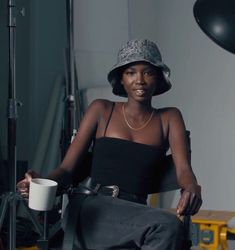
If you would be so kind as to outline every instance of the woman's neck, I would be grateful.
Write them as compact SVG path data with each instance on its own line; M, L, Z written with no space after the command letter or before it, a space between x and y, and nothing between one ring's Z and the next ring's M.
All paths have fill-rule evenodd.
M152 112L153 108L151 104L151 101L145 102L136 102L129 100L124 104L125 111L130 115L133 116L139 116L147 114Z

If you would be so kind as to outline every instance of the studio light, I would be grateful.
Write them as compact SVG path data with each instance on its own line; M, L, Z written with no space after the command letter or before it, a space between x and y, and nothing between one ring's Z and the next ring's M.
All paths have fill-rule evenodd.
M230 52L235 54L235 0L197 0L194 5L193 10L194 16L199 26L207 36L211 38L214 42L226 50Z

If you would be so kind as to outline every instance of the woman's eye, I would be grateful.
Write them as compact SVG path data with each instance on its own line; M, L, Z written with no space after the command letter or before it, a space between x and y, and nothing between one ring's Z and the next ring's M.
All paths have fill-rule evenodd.
M144 75L151 76L155 75L154 74L154 71L151 70L149 71L144 72Z
M126 74L127 75L131 76L135 74L135 72L133 71L127 71Z

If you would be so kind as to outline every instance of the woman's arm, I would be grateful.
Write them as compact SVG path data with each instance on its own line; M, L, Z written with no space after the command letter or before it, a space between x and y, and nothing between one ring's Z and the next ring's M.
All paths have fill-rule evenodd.
M182 116L179 110L175 108L171 108L168 112L168 138L171 151L173 159L176 169L177 179L179 184L182 189L182 193L180 201L179 201L177 209L179 214L193 214L197 213L202 203L201 196L201 188L198 184L195 176L192 169L190 159L190 150L186 133L185 126Z
M79 168L81 163L85 156L90 146L92 141L95 136L97 127L101 116L104 110L104 100L94 100L89 106L81 122L76 136L73 141L69 147L63 160L59 167L53 171L48 175L48 178L55 180L60 183L64 184L70 182L74 172L76 168Z
M103 113L105 108L105 103L108 101L100 100L94 100L89 106L81 122L76 136L73 141L69 147L63 160L61 164L46 177L47 178L52 179L58 182L59 187L65 187L69 185L72 181L72 177L74 172L76 168L79 168L79 165L82 161L87 152L92 140L95 136L97 127L99 123L100 118ZM29 183L32 178L40 176L30 169L26 174L24 179L17 184L17 189L24 197L28 197L28 193Z

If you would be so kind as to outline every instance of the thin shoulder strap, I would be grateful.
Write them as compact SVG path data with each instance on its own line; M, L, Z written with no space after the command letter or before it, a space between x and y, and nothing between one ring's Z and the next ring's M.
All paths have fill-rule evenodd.
M158 112L158 114L160 118L160 123L161 129L160 127L161 131L161 136L162 134L161 138L162 136L162 141L165 141L164 131L162 118L161 113Z
M111 119L115 104L115 102L112 102L111 112L110 112L107 123L106 122L106 126L104 132L103 137L105 137L108 126Z

